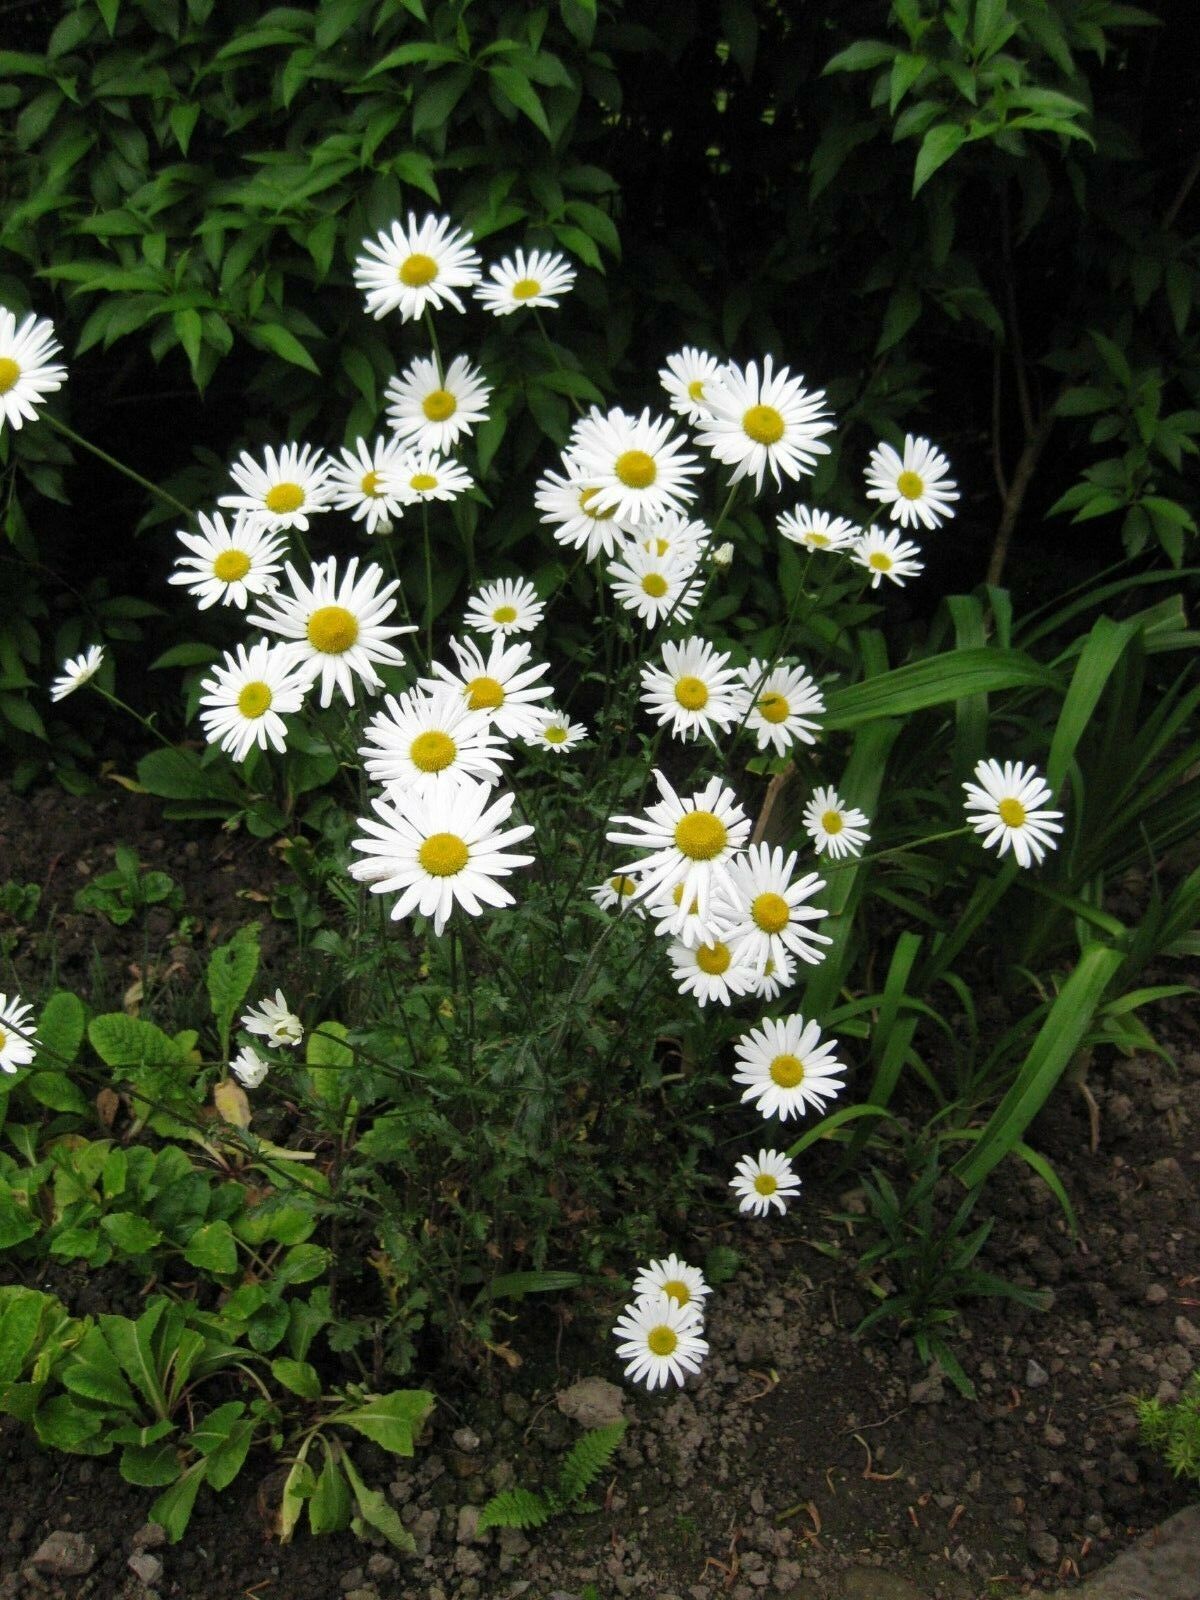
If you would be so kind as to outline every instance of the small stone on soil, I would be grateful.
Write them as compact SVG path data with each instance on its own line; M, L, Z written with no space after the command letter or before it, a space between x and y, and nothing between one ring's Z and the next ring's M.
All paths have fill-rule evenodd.
M138 1551L129 1557L127 1564L142 1584L151 1588L161 1578L164 1569L162 1560L157 1556L144 1551Z
M597 1377L586 1377L556 1395L556 1406L563 1415L577 1422L581 1427L590 1429L613 1424L622 1418L625 1398L622 1390L610 1381Z
M1030 1358L1027 1362L1025 1376L1025 1386L1034 1389L1042 1387L1050 1382L1050 1373L1034 1359Z
M88 1574L96 1561L96 1549L80 1534L59 1529L48 1536L37 1549L30 1561L34 1568L53 1577L72 1577Z

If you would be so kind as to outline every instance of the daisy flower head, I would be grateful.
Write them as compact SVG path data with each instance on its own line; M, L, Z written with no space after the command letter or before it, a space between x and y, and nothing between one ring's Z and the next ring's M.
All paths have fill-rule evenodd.
M638 1299L664 1293L682 1307L693 1306L702 1317L704 1309L703 1302L712 1291L699 1268L691 1266L672 1253L666 1258L653 1261L639 1271L632 1284L632 1294Z
M53 680L49 690L51 701L57 702L67 697L93 678L100 668L104 659L104 648L99 645L92 645L79 655L63 662L60 671L60 676Z
M402 516L406 498L401 486L401 473L405 452L399 441L380 436L371 446L360 436L353 450L343 447L341 462L331 462L329 481L334 493L333 509L350 511L353 521L364 521L367 534L386 534L392 531L393 523Z
M571 722L566 713L548 710L538 712L539 724L537 734L525 737L525 742L531 746L548 749L556 753L561 753L574 747L589 735L585 724Z
M645 909L636 899L640 885L636 878L626 873L619 873L605 880L603 884L593 886L590 892L592 901L602 909L607 910L616 908L626 914L645 918Z
M690 619L703 591L703 579L697 575L695 559L691 555L669 552L664 555L652 553L639 545L630 545L607 569L614 595L624 609L634 612L644 623L653 626L669 616L673 622L685 623Z
M475 298L489 311L498 316L508 315L524 308L557 308L561 297L573 289L577 270L559 253L534 250L527 254L519 248L512 256L490 266L488 270L491 281L480 284L475 290Z
M648 1390L667 1387L670 1382L684 1383L688 1374L698 1373L709 1346L702 1336L703 1322L693 1305L681 1305L664 1292L635 1301L627 1306L613 1328L613 1336L622 1341L617 1348L617 1356L625 1365L624 1376L634 1382L644 1382Z
M235 515L232 528L227 527L224 517L217 511L211 518L198 512L199 535L180 529L176 535L190 555L180 557L168 583L186 586L201 611L221 602L244 610L251 595L266 595L275 589L285 545L281 537L244 512Z
M753 997L767 1001L774 1001L785 988L790 988L794 983L795 966L789 957L781 963L769 956L761 973L756 975L753 983L748 992Z
M486 585L469 601L464 620L466 626L477 632L504 636L532 631L542 622L545 607L533 585L526 580L503 579Z
M421 450L406 450L398 465L397 476L401 495L408 504L432 501L452 501L473 487L473 479L467 470L456 462L443 459L436 452Z
M728 1007L735 998L748 994L753 978L753 969L741 953L725 940L717 939L691 947L680 940L672 943L669 950L672 972L681 994L692 993L701 1007L714 1000Z
M906 578L918 575L923 569L923 563L918 558L921 548L913 542L902 540L898 530L885 531L872 524L860 537L852 549L851 559L871 573L871 588L878 588L884 576L901 587Z
M368 775L394 795L411 794L431 803L450 793L468 781L491 786L499 782L504 774L499 763L511 757L501 741L491 733L486 715L471 710L461 695L444 685L431 696L414 691L397 700L388 694L384 707L365 728L366 743L359 749Z
M537 682L548 670L547 663L529 664L532 648L527 642L510 642L496 635L486 658L474 640L449 641L458 665L457 675L439 662L432 663L433 679L421 680L420 688L431 690L450 684L472 710L482 712L500 736L507 739L536 738L540 727L541 702L553 696L553 686Z
M662 516L639 526L636 531L636 541L644 551L663 557L673 555L685 557L697 565L711 536L711 529L703 521L689 519L686 515L678 512L667 512Z
M399 800L386 796L372 801L374 816L358 819L365 836L352 839L352 847L365 855L349 865L350 876L367 883L372 893L398 895L389 914L394 921L416 912L433 919L435 933L440 936L456 903L470 916L480 916L485 905L500 908L513 903L514 896L496 881L533 862L533 856L513 853L511 847L534 833L531 825L506 828L516 799L511 793L495 798L491 789L469 779L454 792L430 802L406 794Z
M905 527L914 527L919 523L931 531L956 514L954 503L960 498L954 482L949 476L949 461L927 439L906 434L902 456L891 446L882 442L872 451L865 475L868 486L865 497L885 504L893 520Z
M259 1087L268 1075L271 1064L252 1047L246 1045L230 1063L230 1069L234 1076L246 1089L253 1089Z
M800 505L779 518L778 531L782 537L806 549L833 552L849 549L861 535L861 529L845 518L833 516L829 513Z
M201 682L200 717L208 743L216 743L236 761L244 761L253 748L286 751L287 731L283 716L300 710L312 680L288 647L261 640L248 649L241 643Z
M13 1074L34 1060L37 1043L31 1023L32 1007L15 994L10 1001L6 994L0 992L0 1073Z
M748 697L753 697L746 723L755 735L760 751L772 747L782 756L796 741L813 746L820 726L816 720L826 709L823 696L814 679L802 667L780 663L768 670L765 662L752 660L742 671Z
M834 788L823 786L815 790L803 813L803 825L819 854L828 853L832 859L859 855L869 840L869 820L862 811L845 805Z
M757 1156L746 1155L736 1164L736 1176L729 1182L740 1200L739 1211L765 1217L774 1206L782 1214L787 1211L788 1204L799 1192L801 1183L786 1155L778 1151L762 1149Z
M459 355L441 375L433 357L417 357L401 375L390 380L386 390L388 423L397 437L417 450L449 452L463 436L469 436L475 425L488 417L487 405L492 389L466 356Z
M627 533L634 527L633 523L617 517L615 508L599 505L597 484L568 462L566 477L549 470L538 482L535 489L535 505L542 514L540 521L552 527L555 540L566 547L583 549L587 560L591 561L601 554L611 556L624 547Z
M713 944L722 939L726 931L725 925L715 917L712 903L706 906L706 916L700 917L698 900L693 896L685 900L682 883L677 883L672 890L651 897L646 904L646 913L655 920L655 934L674 939L693 949L702 944Z
M720 893L716 914L725 919L730 942L757 973L772 958L778 967L794 956L812 966L825 960L824 946L833 941L812 927L829 913L808 903L826 884L814 873L792 880L798 856L763 842L755 845L729 867L725 886Z
M641 669L641 699L648 711L682 741L702 734L712 739L714 725L725 732L746 713L747 695L740 670L729 666L729 656L697 636L680 642L666 641L662 649L662 668L648 665Z
M643 816L615 815L605 836L609 842L636 846L650 853L616 871L637 877L642 897L667 896L677 884L682 885L675 926L681 929L697 900L696 913L703 919L709 916L714 889L729 882L730 865L744 847L752 824L731 790L723 786L719 777L712 777L704 789L682 800L659 769L652 772L661 798L649 806Z
M249 621L291 642L293 658L302 665L310 681L321 680L320 706L329 707L335 687L354 705L356 677L372 693L384 687L374 664L404 665L404 656L390 641L395 637L416 631L415 625L392 625L386 620L395 613L398 579L379 585L384 576L381 567L369 562L358 575L358 557L351 557L339 581L336 556L315 565L307 584L290 563L285 566L291 593L275 592L267 601L274 609L251 615Z
M783 475L793 480L813 470L818 456L830 453L822 437L835 427L827 412L824 391L805 391L801 377L792 377L787 367L775 372L770 355L763 359L761 378L756 362L749 362L744 369L731 362L708 400L709 413L696 437L720 461L734 468L731 483L751 475L759 493L767 470L781 488Z
M0 306L0 422L6 421L12 429L19 430L25 421L36 421L38 408L46 396L60 389L66 376L65 366L54 363L53 357L61 352L61 346L55 337L52 322L29 313L19 327L14 312Z
M402 321L419 319L427 308L439 311L447 303L460 312L465 309L457 290L471 287L479 281L481 262L471 245L471 233L453 227L449 218L427 215L419 224L411 211L405 227L398 219L372 241L364 241L364 254L357 258L354 271L355 285L366 294L366 311L378 320L394 309L399 311Z
M336 492L329 480L330 464L319 451L309 446L286 445L278 452L267 446L260 463L244 450L229 471L241 493L222 496L218 505L253 516L256 522L274 532L296 529L307 531L311 514L329 511Z
M796 1013L783 1019L764 1019L759 1028L750 1030L736 1041L738 1069L732 1081L745 1085L742 1102L754 1101L759 1112L766 1118L778 1115L783 1122L793 1115L800 1117L810 1108L819 1112L844 1089L844 1066L835 1059L836 1040L821 1043L820 1027Z
M985 848L995 847L1002 857L1009 848L1021 867L1027 868L1042 861L1047 850L1057 849L1056 835L1062 832L1061 811L1044 809L1046 802L1053 800L1053 794L1036 768L1022 764L984 759L974 768L974 782L963 783L967 796L965 807L970 825L982 837Z
M702 470L694 455L684 453L682 438L673 435L671 420L653 417L648 408L636 419L619 410L584 418L574 431L571 460L598 490L594 501L598 509L613 509L618 517L636 525L682 508L696 496L689 480Z
M714 356L695 347L685 346L682 350L666 358L666 366L659 370L660 381L669 398L671 409L693 424L705 421L709 418L708 402L711 391L720 381L725 369L722 363Z
M251 1008L240 1018L242 1027L252 1034L266 1038L270 1044L279 1047L295 1048L302 1042L304 1035L303 1026L299 1018L288 1006L281 989L277 989L274 998L265 998L258 1008Z

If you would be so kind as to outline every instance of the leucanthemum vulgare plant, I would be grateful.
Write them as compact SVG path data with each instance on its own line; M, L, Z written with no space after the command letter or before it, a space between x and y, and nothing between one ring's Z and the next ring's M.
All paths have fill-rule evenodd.
M1058 802L1095 702L1012 645L1011 617L959 604L952 647L893 668L876 621L895 588L921 580L922 550L958 505L949 462L926 438L871 451L862 485L816 507L814 472L832 496L836 419L822 389L787 353L662 352L661 387L582 407L561 453L548 442L529 512L542 544L529 563L476 564L476 512L510 487L492 482L479 440L513 378L487 372L476 347L488 319L580 389L544 321L576 281L570 263L532 250L485 269L468 233L450 218L407 216L365 247L356 278L394 371L373 438L279 441L230 461L231 490L179 525L176 581L204 616L228 623L230 647L193 673L189 703L208 754L155 751L138 767L143 786L236 820L277 816L285 855L306 886L310 962L303 976L264 975L287 986L172 1070L172 1114L225 1118L251 1151L265 1123L319 1174L340 1296L327 1344L379 1373L405 1374L428 1355L430 1334L459 1358L520 1359L509 1343L512 1301L537 1292L596 1293L602 1267L630 1275L638 1256L671 1252L639 1275L614 1330L630 1381L665 1387L702 1373L709 1294L686 1217L705 1185L750 1226L781 1226L801 1191L800 1158L818 1136L860 1147L864 1131L882 1125L902 1072L963 1113L941 1117L939 1139L961 1139L960 1176L977 1183L1020 1137L1066 1062L1103 1025L1107 986L1146 952L1095 946L993 1054L962 1060L960 1084L942 1083L918 1049L916 1024L940 982L975 1025L969 990L953 966L1009 893L1064 864L1046 902L1083 916L1078 880L1097 844ZM783 622L765 630L732 614L728 593L749 567L783 589ZM1003 923L1019 957L1048 935L1025 901ZM67 664L55 692L101 691L89 658ZM1058 698L1072 711L1048 741L1029 733ZM864 948L883 950L884 989L858 964ZM448 552L464 556L465 585L444 582ZM740 1160L715 1140L732 1125Z

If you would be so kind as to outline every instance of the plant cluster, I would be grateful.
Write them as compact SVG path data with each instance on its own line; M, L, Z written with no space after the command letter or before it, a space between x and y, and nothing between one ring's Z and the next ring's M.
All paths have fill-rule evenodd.
M1135 1403L1142 1442L1159 1451L1176 1476L1193 1478L1200 1483L1200 1372L1193 1372L1175 1401L1163 1401L1153 1398L1140 1398Z

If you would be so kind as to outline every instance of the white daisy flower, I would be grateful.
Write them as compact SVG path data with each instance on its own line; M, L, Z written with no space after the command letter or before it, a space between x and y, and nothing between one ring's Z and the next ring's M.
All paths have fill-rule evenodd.
M801 505L780 517L777 530L783 538L810 550L834 552L850 548L861 535L862 530L846 518L833 516L829 513Z
M798 853L792 852L785 857L782 849L763 842L755 845L729 867L724 887L718 893L714 914L725 922L727 940L757 973L770 957L780 966L791 954L808 964L817 965L826 958L821 946L833 941L810 926L828 915L827 910L808 904L812 896L825 888L824 880L811 873L793 881Z
M699 915L699 903L694 897L684 900L682 883L678 883L669 892L651 897L646 901L646 914L655 920L655 932L657 936L673 938L693 949L702 944L711 944L723 938L726 931L725 925L717 918L711 902L704 917Z
M483 712L498 734L507 739L536 739L540 726L540 703L553 695L553 686L536 682L548 671L548 664L527 665L533 649L527 642L511 643L500 637L493 637L486 659L474 640L449 641L458 665L457 675L437 661L430 666L435 677L420 681L421 688L434 691L443 684L451 685L473 710Z
M781 1019L764 1019L759 1028L750 1030L736 1041L739 1070L735 1072L733 1082L746 1085L741 1101L756 1101L756 1109L765 1117L778 1116L785 1121L792 1115L801 1116L810 1108L819 1112L845 1088L841 1075L847 1069L835 1059L836 1039L822 1044L819 1026L798 1014Z
M659 370L659 378L670 399L671 409L692 423L701 423L709 418L708 399L713 387L719 382L725 370L723 364L714 356L689 345L677 353L667 357L665 367Z
M407 794L398 802L386 796L373 801L374 816L358 819L367 836L352 839L352 848L364 853L366 859L350 863L350 875L368 884L372 893L399 895L389 914L394 921L416 912L433 919L435 933L440 936L456 902L470 915L479 916L485 904L497 908L513 903L513 895L495 881L532 862L533 856L512 853L510 847L534 833L529 824L505 829L515 803L512 793L494 799L492 789L467 780L459 789L431 803Z
M482 283L475 290L475 298L489 311L498 316L508 315L526 307L557 308L560 298L574 287L576 270L562 254L532 250L528 255L519 248L514 254L488 268L491 282Z
M778 663L768 671L766 662L752 660L742 671L748 695L753 695L753 702L746 719L747 726L755 733L759 751L771 746L782 756L796 741L814 746L820 723L812 719L823 714L826 708L823 696L814 679L801 667Z
M384 687L374 663L402 666L405 657L390 641L395 637L417 631L414 625L387 625L387 620L396 610L397 579L380 586L384 573L376 564L368 564L358 576L358 557L351 557L339 582L335 556L313 566L309 584L304 582L290 562L285 568L292 592L277 591L267 599L274 609L250 615L249 622L293 642L292 653L312 681L321 679L320 706L329 706L336 686L351 705L355 705L355 677L372 693Z
M711 538L711 529L702 521L690 519L683 513L668 512L661 516L641 525L635 530L634 540L644 551L664 557L669 554L685 557L698 565L706 546Z
M177 538L193 554L176 559L176 569L168 578L169 584L186 586L201 611L221 602L244 610L251 595L265 595L275 589L285 546L283 539L245 513L238 513L230 530L219 511L210 518L198 512L199 534L177 529Z
M871 588L877 588L884 577L901 586L904 579L918 575L923 569L923 562L917 559L921 548L913 542L902 540L898 530L885 531L872 524L859 539L852 550L851 559L871 573Z
M622 552L621 558L611 563L608 568L609 579L615 596L624 609L634 612L646 624L653 626L670 615L672 622L685 623L690 619L703 593L703 579L697 575L695 559L688 555L671 552L663 555L652 553L636 544Z
M645 918L645 909L635 898L640 886L636 878L628 874L616 874L600 885L593 886L590 891L593 902L602 909L624 909L624 914Z
M36 420L38 408L47 395L60 389L66 376L66 368L51 359L61 352L61 346L55 337L52 323L30 312L18 328L15 314L0 305L0 421L6 420L12 429L19 430L25 421Z
M407 497L401 486L401 475L406 453L399 441L380 436L369 448L362 436L357 440L354 450L343 448L341 462L330 462L329 482L334 492L333 509L350 511L354 521L364 521L367 534L390 534L394 521L402 516Z
M97 673L103 662L105 649L99 645L92 645L77 657L71 658L62 663L60 676L52 681L50 688L50 699L54 702L60 701L88 682Z
M830 452L822 437L835 427L826 410L824 391L806 392L800 378L793 378L786 367L775 373L770 355L763 360L761 380L756 363L750 361L743 370L731 362L708 400L709 413L696 437L718 460L734 468L731 483L752 475L757 491L761 492L764 474L769 469L778 488L782 486L782 475L794 480L813 470L817 457Z
M618 1358L625 1363L624 1376L634 1382L644 1382L650 1392L673 1381L682 1385L689 1373L698 1373L709 1346L701 1335L703 1324L694 1307L680 1305L666 1293L629 1304L614 1326L613 1336L622 1341L617 1348Z
M891 446L882 442L872 451L865 475L868 486L866 497L886 504L893 520L905 527L915 527L918 522L931 531L956 514L954 503L960 498L953 480L949 478L949 462L927 439L906 434L902 456Z
M701 470L695 456L683 452L683 439L672 435L672 421L654 417L647 408L636 420L618 409L603 416L597 413L578 423L570 450L572 464L597 487L596 504L599 509L614 508L618 518L637 524L680 510L696 496L689 480Z
M253 747L286 751L287 731L283 716L300 710L312 680L288 647L261 640L248 649L241 643L201 682L200 717L208 743L216 743L235 760L243 761Z
M642 703L661 724L669 724L673 734L684 741L702 733L712 740L714 726L726 731L746 714L748 699L741 670L729 666L730 657L699 637L693 637L680 642L666 641L662 648L663 667L643 666L640 674Z
M985 848L996 847L1002 857L1010 847L1020 866L1027 868L1042 861L1047 850L1058 848L1054 835L1062 832L1061 811L1041 809L1054 795L1036 768L1006 761L1003 766L993 759L983 759L974 770L974 783L963 783L967 796L965 807L970 825L982 837Z
M692 993L701 1007L713 1000L727 1006L736 998L748 994L753 978L753 967L727 941L718 939L691 947L680 940L672 943L668 951L673 975L681 994Z
M828 853L832 859L859 855L869 839L868 825L869 820L861 810L847 806L833 787L817 787L803 812L803 825L813 842L818 853Z
M525 742L531 746L544 748L560 753L572 748L589 736L585 724L571 722L566 713L546 710L538 712L539 726L536 735L526 736Z
M762 1149L757 1156L746 1155L736 1164L736 1177L729 1182L740 1200L739 1211L765 1217L774 1206L782 1214L786 1212L788 1204L799 1192L801 1183L786 1155L778 1151Z
M708 917L715 890L729 881L729 868L748 838L752 824L731 791L722 785L719 777L713 777L703 789L682 801L660 770L652 772L662 798L648 807L644 816L613 815L606 836L608 842L634 845L651 853L616 871L638 877L640 897L667 896L677 883L682 885L676 927L682 928L695 900L701 917ZM630 831L612 825L627 824Z
M504 775L500 762L511 758L503 743L491 733L486 715L471 710L460 694L444 686L430 696L411 691L399 700L388 694L384 710L377 713L364 730L366 743L358 748L368 775L394 795L411 794L432 804L468 780L494 786Z
M304 1029L298 1016L290 1010L281 989L277 988L274 999L265 998L257 1009L251 1007L240 1019L242 1027L248 1032L266 1038L273 1046L295 1048L303 1041Z
M220 497L218 505L251 515L258 524L276 532L292 529L309 530L309 515L329 511L335 491L329 481L330 464L320 451L308 446L286 445L278 453L271 447L265 448L261 464L244 450L229 471L242 493Z
M456 462L443 459L432 451L410 451L404 453L397 470L397 481L405 502L412 504L424 501L451 501L473 488L473 479L467 470Z
M751 996L768 1001L774 1001L784 989L792 987L794 981L795 967L790 958L778 963L773 957L768 957L762 972L756 976L752 985L748 992Z
M265 1059L252 1047L246 1045L230 1063L230 1070L240 1083L247 1089L258 1088L266 1078L270 1070L270 1063Z
M552 526L555 540L566 547L583 549L587 560L591 561L601 554L610 556L624 547L626 535L635 525L618 517L614 508L599 505L597 484L568 463L566 477L549 470L538 482L535 491L535 505L542 514L541 522Z
M0 1071L12 1075L35 1059L37 1041L31 1021L32 1007L15 994L10 1001L6 994L0 992Z
M388 423L396 436L413 449L448 453L462 437L471 435L475 425L488 417L487 404L492 388L465 355L459 355L440 376L437 362L431 357L416 358L402 374L389 380L386 391Z
M465 308L456 290L473 286L480 280L480 259L471 246L471 233L454 228L449 219L428 214L419 225L410 211L406 228L397 220L373 241L364 241L365 254L355 260L354 283L366 295L366 310L377 320L398 309L403 322L421 317L427 307L438 311L447 303L460 312Z
M704 1310L703 1302L712 1292L700 1269L689 1265L673 1253L665 1258L654 1260L639 1271L632 1284L634 1298L655 1297L662 1292L682 1307L692 1305L702 1317Z
M484 586L469 602L464 618L465 625L477 632L503 636L533 631L543 619L545 607L532 584L525 580L502 579Z

